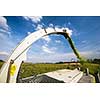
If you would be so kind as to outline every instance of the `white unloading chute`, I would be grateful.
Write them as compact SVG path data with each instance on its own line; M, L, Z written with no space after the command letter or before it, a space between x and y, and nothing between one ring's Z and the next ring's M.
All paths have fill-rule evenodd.
M27 52L32 44L39 39L44 36L51 34L59 34L63 35L67 40L68 38L68 41L73 50L73 51L77 57L78 59L82 59L81 58L76 49L74 46L74 45L70 37L70 34L68 33L67 32L64 28L64 30L61 28L62 29L58 28L54 28L56 29L50 28L46 28L48 29L42 29L38 31L32 33L25 38L14 50L11 55L6 62L2 67L0 71L0 82L4 83L8 82L6 83L15 83L16 81L16 80L20 66L21 66L22 61L25 61L27 58Z

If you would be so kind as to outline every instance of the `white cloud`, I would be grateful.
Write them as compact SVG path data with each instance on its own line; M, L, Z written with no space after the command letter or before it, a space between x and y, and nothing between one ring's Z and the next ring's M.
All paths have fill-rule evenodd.
M0 51L0 55L8 55L6 56L10 55L8 53L3 51L4 52Z
M87 58L91 58L96 57L96 53L93 53L92 49L91 51L89 51L79 52L82 57Z
M1 28L0 31L0 32L5 33L8 31Z
M42 16L24 16L22 17L28 21L31 20L32 22L37 23L41 21L42 20Z
M61 41L59 40L55 40L56 43L61 43Z
M11 32L8 30L0 29L0 37L4 38L6 36L11 36Z
M75 54L73 52L69 53L56 53L56 51L53 55L52 53L48 55L44 54L41 54L38 56L33 55L28 57L30 61L34 62L32 63L37 63L42 62L40 63L50 62L55 63L53 62L58 62L62 61L66 62L67 61L71 61L72 58L76 60L77 60L77 58ZM85 58L91 58L92 57L96 58L96 57L95 53L94 55L92 51L83 51L85 52L80 52L81 56ZM98 57L100 58L99 55ZM46 49L47 49L47 48L46 47ZM95 54L95 57L94 56Z
M4 52L0 51L0 60L6 61L9 55L8 53L3 51Z
M27 32L28 35L32 34L30 33L32 32Z
M45 36L41 38L44 39L48 44L51 40L49 36Z
M9 52L11 51L11 49L15 47L15 41L12 41L11 38L11 31L9 25L8 27L7 19L4 17L0 17L0 44L1 42L0 47L0 51L5 51L5 50ZM0 52L0 60L2 58L3 59L7 57L8 55L8 53L6 52Z
M42 45L42 50L47 53L55 53L46 46L48 45L44 45L43 47Z
M38 24L35 30L39 30L43 28L43 25L39 24Z
M42 46L43 53L44 52L48 54L52 54L56 52L57 48L55 47L49 47L48 44L46 44Z
M49 27L53 27L55 26L51 23L50 25L49 23Z
M83 44L87 42L88 41L84 40L82 42Z
M0 38L5 38L6 36L10 36L11 34L10 30L8 29L10 29L7 23L7 19L4 17L0 16Z
M9 27L7 23L7 19L4 17L0 16L0 28L5 29L3 30L8 30Z
M45 55L46 54L37 56L32 55L34 56L29 56L28 59L29 60L33 62L34 63L40 63L38 62L44 63L49 62L53 63L63 61L71 61L72 58L75 58L76 59L75 55L72 53L65 53L61 54L55 53L56 54L53 54Z

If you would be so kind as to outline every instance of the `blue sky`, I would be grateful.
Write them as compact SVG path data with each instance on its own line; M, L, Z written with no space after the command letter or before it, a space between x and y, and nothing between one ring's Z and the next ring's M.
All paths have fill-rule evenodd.
M3 17L0 17L0 59L6 60L13 50L18 44L21 41L27 36L33 32L40 29L44 27L46 28L49 27L56 27L67 28L73 31L71 36L74 42L76 47L80 53L84 58L100 58L100 17L92 16L83 17L78 16L74 17L70 16L7 16ZM66 41L64 37L60 35L51 35L40 39L34 43L33 44L31 48L27 53L28 57L27 61L34 62L34 63L39 62L50 62L67 61L71 61L72 58L76 59L76 57L73 53L72 50L69 45L68 41Z

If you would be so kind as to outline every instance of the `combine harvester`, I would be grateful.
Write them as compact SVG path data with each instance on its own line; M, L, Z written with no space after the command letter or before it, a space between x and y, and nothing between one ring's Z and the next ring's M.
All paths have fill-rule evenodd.
M73 51L79 60L82 61L82 59L74 46L74 45L70 36L66 29L62 29L54 28L56 29L50 28L46 28L48 29L42 29L32 33L25 38L14 50L8 59L2 67L0 71L0 82L3 83L16 83L17 78L19 70L23 61L25 61L27 58L27 52L33 43L42 37L53 34L63 35L68 41ZM80 80L83 75L83 72L80 71L76 69L75 70L71 70L63 69L65 70L60 70L52 72L42 74L45 76L45 75L52 78L56 80L62 80L64 82L69 83L71 82L76 83ZM39 78L41 77L39 76L38 76Z

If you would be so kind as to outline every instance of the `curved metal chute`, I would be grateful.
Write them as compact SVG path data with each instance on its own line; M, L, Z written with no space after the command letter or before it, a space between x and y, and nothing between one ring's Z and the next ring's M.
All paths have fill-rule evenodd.
M25 38L14 50L11 55L6 62L2 67L0 71L0 82L5 83L7 82L8 73L9 69L9 66L11 66L10 63L11 60L13 60L15 65L16 65L16 69L14 73L14 75L10 76L9 83L15 83L16 81L17 76L20 66L22 62L23 61L27 59L27 55L26 54L31 45L36 41L42 37L50 34L59 34L64 35L65 38L68 38L68 41L71 42L70 39L71 39L69 35L67 34L69 33L67 33L61 29L56 29L56 31L52 28L47 28L45 33L44 29L42 29L38 31L32 33ZM77 58L80 58L79 53L78 55L78 51L77 53L75 49L74 52L76 54ZM73 44L71 44L72 46L73 48Z

